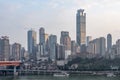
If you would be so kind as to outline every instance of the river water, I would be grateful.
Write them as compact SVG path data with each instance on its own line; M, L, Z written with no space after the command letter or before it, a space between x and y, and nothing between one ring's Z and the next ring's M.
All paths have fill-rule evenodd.
M0 76L0 80L120 80L120 77L116 76L118 77L113 77L99 76L82 76L78 75L66 77L54 77L49 75L47 76L43 75L42 77L42 75L38 76L32 76L34 75L30 76L21 76L17 77L7 76Z

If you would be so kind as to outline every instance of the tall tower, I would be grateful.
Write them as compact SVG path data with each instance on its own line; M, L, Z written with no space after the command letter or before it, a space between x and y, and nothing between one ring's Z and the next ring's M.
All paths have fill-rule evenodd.
M56 48L57 40L57 36L55 35L50 35L49 38L49 58L53 61L57 60L56 59Z
M8 61L10 56L10 49L9 38L6 36L2 36L0 40L0 60L4 61Z
M43 56L45 55L45 30L42 26L39 30L39 39L40 51L40 55Z
M44 44L45 42L45 30L42 26L39 30L39 42L40 44Z
M104 37L100 37L100 52L101 56L105 56L106 46L106 39Z
M78 11L77 9L76 20L76 40L78 45L81 46L81 45L85 45L86 41L86 13L84 13L84 9L79 9Z
M35 61L36 57L36 32L33 30L29 30L28 33L28 47L29 57L30 59L34 59Z
M112 47L112 38L111 34L108 34L107 37L107 51L110 52Z

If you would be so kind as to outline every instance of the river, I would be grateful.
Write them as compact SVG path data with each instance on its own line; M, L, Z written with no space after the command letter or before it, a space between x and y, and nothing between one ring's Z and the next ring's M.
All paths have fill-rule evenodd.
M38 76L31 75L33 76L20 76L16 77L6 76L0 76L0 80L120 80L120 77L116 76L118 77L113 77L99 76L84 76L86 75L82 76L78 75L66 77L54 77L49 75L47 76L43 75L42 77L42 75Z

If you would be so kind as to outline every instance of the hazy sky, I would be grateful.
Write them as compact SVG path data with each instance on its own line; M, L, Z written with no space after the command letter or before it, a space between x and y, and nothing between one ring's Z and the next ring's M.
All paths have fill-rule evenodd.
M47 34L54 34L58 36L58 40L59 42L60 32L63 31L69 31L72 39L73 40L77 39L76 38L76 11L81 8L85 9L85 11L87 15L87 27L86 25L87 31L87 35L93 37L93 39L99 37L103 36L104 38L109 33L111 33L113 37L113 42L115 43L116 40L120 38L120 0L0 0L0 36L4 36L5 35L9 36L11 44L15 42L21 43L22 45L26 47L27 45L27 31L32 28L38 32L38 30L40 27L44 27Z

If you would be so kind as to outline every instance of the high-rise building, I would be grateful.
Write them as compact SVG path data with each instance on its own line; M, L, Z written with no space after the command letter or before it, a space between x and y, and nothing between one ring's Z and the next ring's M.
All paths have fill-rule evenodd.
M32 59L36 60L36 32L33 30L29 30L28 33L28 48L29 58Z
M97 38L93 40L89 42L89 43L87 47L87 51L89 54L89 56L87 57L91 58L95 57L100 56L100 40L101 39Z
M93 40L94 46L94 50L93 48L94 52L93 50L94 54L101 56L99 55L101 55L100 48L100 38L95 38L97 39Z
M111 52L112 44L112 38L111 34L108 34L107 37L107 52L110 53Z
M106 46L106 39L104 37L100 37L100 52L101 56L105 56Z
M41 50L40 53L43 57L45 54L45 30L42 26L39 30L39 38L40 50Z
M71 50L71 39L69 35L69 32L65 31L62 31L61 34L60 40L60 44L63 44L65 46L65 50Z
M84 44L85 46L86 40L86 13L84 13L84 9L79 9L78 11L77 9L76 20L76 41L79 46L83 45Z
M45 42L45 30L42 26L39 30L39 42L40 44L44 44Z
M49 58L53 61L57 60L56 59L56 48L57 40L57 36L55 35L50 35L49 38L49 42L48 40L49 46Z
M63 46L64 45L65 46L65 50L71 50L71 38L68 36L64 38Z
M9 38L7 36L3 36L2 38L1 36L0 43L0 60L4 61L8 61L10 57L10 49Z
M94 56L103 56L104 58L105 55L106 47L105 43L106 45L106 41L104 37L99 37L101 38L97 38L89 42L89 43L87 47L87 52L93 55Z
M21 44L17 43L14 43L12 46L12 57L14 61L17 61L21 60Z
M24 61L25 59L25 53L26 51L24 47L22 47L21 50L21 61Z
M61 33L60 44L64 45L65 47L65 59L68 58L69 55L71 55L71 39L69 35L69 32L65 31L62 31Z
M45 55L48 55L48 51L49 49L48 42L49 36L46 32L45 34Z

